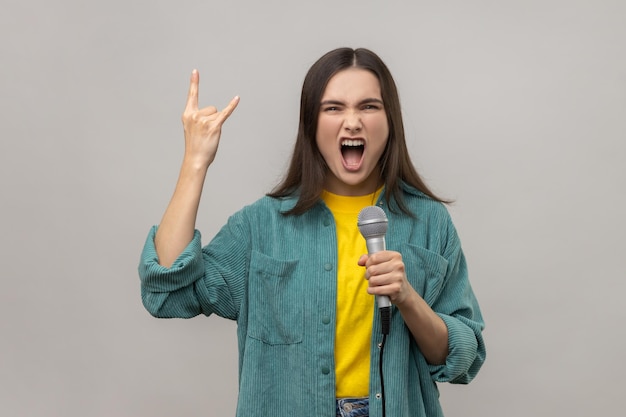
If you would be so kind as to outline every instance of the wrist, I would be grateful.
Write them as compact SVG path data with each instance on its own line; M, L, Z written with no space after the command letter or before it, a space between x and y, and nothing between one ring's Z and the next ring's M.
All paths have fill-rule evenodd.
M394 300L393 299L393 303L401 312L405 310L414 309L417 303L417 299L421 296L410 286L405 292L402 297L399 297Z
M201 158L190 154L185 154L183 158L182 166L181 171L191 174L196 174L205 175L212 161L205 158Z

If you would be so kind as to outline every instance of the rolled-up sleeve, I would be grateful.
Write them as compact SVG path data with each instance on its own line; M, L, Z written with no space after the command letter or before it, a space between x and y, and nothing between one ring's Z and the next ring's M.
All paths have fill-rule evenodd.
M149 313L156 317L165 318L189 318L202 314L207 315L216 314L223 317L236 320L241 299L245 290L246 264L246 250L245 240L240 233L241 215L232 218L206 247L202 247L200 232L196 230L192 240L175 261L170 268L160 265L154 243L157 226L151 227L142 252L138 269L141 285L141 295L143 304Z

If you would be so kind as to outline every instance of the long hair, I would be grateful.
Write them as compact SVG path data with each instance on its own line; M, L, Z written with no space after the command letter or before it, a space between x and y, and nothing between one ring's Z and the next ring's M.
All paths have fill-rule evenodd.
M303 83L300 106L299 127L292 157L288 170L284 178L267 196L278 198L297 195L298 200L295 206L285 214L302 214L317 203L322 193L328 168L316 142L317 128L322 96L329 80L339 71L352 67L367 70L374 74L379 81L389 129L389 139L379 161L381 179L385 186L385 197L391 208L393 200L401 211L411 215L404 201L401 183L404 182L414 187L436 201L447 202L434 194L426 185L417 172L411 160L407 149L398 92L390 72L382 60L374 53L367 49L339 48L326 53L310 68Z

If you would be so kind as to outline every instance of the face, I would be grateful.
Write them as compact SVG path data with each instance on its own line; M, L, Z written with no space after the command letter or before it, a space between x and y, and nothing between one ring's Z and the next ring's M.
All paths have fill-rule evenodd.
M379 82L374 74L366 70L358 68L349 68L336 73L329 81L322 97L316 137L317 145L329 169L326 176L325 189L331 193L350 196L365 195L376 191L381 182L378 162L385 148L388 139L389 129Z

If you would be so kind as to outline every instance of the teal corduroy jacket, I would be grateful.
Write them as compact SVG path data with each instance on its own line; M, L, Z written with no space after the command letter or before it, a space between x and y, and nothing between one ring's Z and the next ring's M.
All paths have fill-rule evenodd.
M334 217L322 201L303 215L289 216L281 214L294 206L295 198L279 199L264 197L233 215L207 246L202 248L200 232L196 231L193 240L170 268L160 267L153 241L157 226L150 231L140 260L139 271L143 304L153 316L168 318L188 318L201 314L214 314L237 321L239 357L239 396L236 416L241 417L335 416L334 362L337 253ZM485 359L486 353L482 333L484 324L478 304L468 279L467 266L455 228L445 207L405 185L405 201L415 217L408 216L389 209L382 195L378 202L388 216L387 249L401 252L410 284L446 323L449 333L449 353L445 365L429 365L420 352L398 311L392 308L390 333L386 342L383 361L387 415L397 417L429 417L442 416L437 382L468 383L475 377ZM376 313L373 325L370 373L370 417L382 416L378 345L381 339L380 317Z

